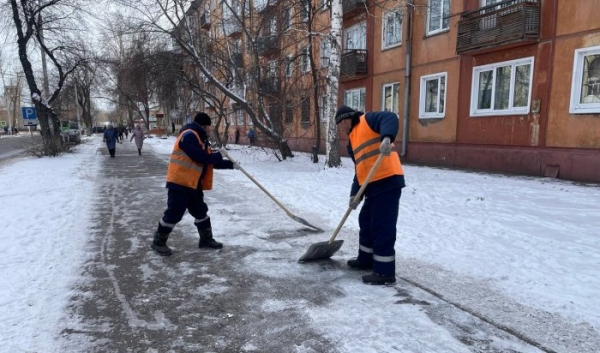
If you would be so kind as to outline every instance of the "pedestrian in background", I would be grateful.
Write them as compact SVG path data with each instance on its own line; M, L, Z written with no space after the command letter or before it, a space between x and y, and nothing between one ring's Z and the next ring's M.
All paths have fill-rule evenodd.
M396 227L399 210L399 203L402 189L405 185L404 174L399 155L393 148L393 143L398 132L398 117L395 113L384 111L363 113L346 106L341 106L336 113L336 124L341 124L343 129L349 135L348 153L355 164L355 173L350 194L350 207L356 209L361 200L354 202L354 198L381 153L385 155L363 194L364 202L359 214L359 244L358 257L348 261L348 266L354 269L365 270L372 270L372 274L362 276L363 283L378 285L395 283L395 255Z
M253 146L255 142L255 133L253 129L251 127L247 133L247 136L249 140L250 146Z
M105 142L110 155L110 157L114 158L115 156L116 145L118 136L118 134L112 124L109 124L106 130L104 131L103 140Z
M151 248L161 256L169 256L172 252L166 243L172 230L183 217L186 210L195 218L194 223L199 233L200 238L198 248L222 249L222 243L216 241L213 237L211 221L208 215L208 207L204 201L204 190L212 190L213 169L239 169L238 165L228 160L224 160L220 152L213 152L208 137L208 128L211 124L211 118L203 112L196 114L193 122L183 126L175 142L168 167L166 188L168 189L167 208L159 222L157 229L154 234Z
M143 142L145 137L140 125L136 125L131 137L130 142L134 140L135 138L135 143L138 150L138 154L141 155L141 151L143 146Z
M236 129L235 134L235 144L239 144L240 133L239 129L240 128Z

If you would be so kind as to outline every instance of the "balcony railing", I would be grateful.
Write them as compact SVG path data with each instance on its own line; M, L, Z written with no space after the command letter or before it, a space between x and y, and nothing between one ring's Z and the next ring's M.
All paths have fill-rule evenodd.
M211 25L211 23L210 14L206 12L200 16L200 24L201 28L206 29L210 29Z
M265 94L274 94L279 92L279 81L277 77L268 77L263 79L261 83L259 88L262 93Z
M258 55L263 55L263 56L272 54L278 50L278 46L277 37L276 35L270 35L259 38L257 42L257 49Z
M353 50L345 50L341 57L340 73L340 77L346 79L355 77L363 75L367 73L367 50L351 49Z
M344 19L350 18L367 11L368 5L368 0L343 0L342 3L343 15Z
M462 13L458 26L457 54L472 54L477 52L488 51L511 44L526 43L534 43L539 41L540 36L541 0L509 0L480 8L476 10Z

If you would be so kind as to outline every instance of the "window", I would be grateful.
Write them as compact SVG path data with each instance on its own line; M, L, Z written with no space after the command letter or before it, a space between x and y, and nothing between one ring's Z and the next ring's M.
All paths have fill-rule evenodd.
M268 62L267 73L267 77L270 78L277 78L277 69L278 65L276 60L272 60Z
M441 118L445 117L446 84L447 80L447 74L445 71L444 73L440 73L421 77L420 86L419 117L420 118Z
M310 122L310 99L307 97L303 97L301 101L301 123L306 124Z
M575 114L579 114L600 113L600 46L575 50L572 87L571 92L571 100L569 112Z
M396 46L401 44L402 38L402 16L401 9L399 8L393 11L387 12L383 15L382 33L382 38L383 42L382 47L384 49Z
M281 121L278 119L281 119L280 114L280 108L278 104L273 104L268 107L269 109L269 115L271 120L274 121Z
M428 0L427 21L427 35L431 35L448 30L449 28L450 2L450 0Z
M492 64L473 68L473 74L471 104L471 116L504 115L527 114L529 110L532 80L533 64L533 57Z
M329 61L331 54L331 47L330 40L327 38L323 38L321 42L321 67L325 67L329 66Z
M282 26L284 31L291 27L292 15L292 7L289 7L285 9L283 13Z
M241 39L238 39L233 42L233 52L237 54L241 54L242 52L242 43Z
M386 111L390 111L398 114L399 89L399 83L392 83L390 84L384 84L382 91L382 110Z
M344 29L344 47L345 51L357 49L364 50L366 49L366 22L363 22L348 28Z
M242 109L238 109L236 110L237 120L237 125L244 125L244 110Z
M358 88L360 89L349 90L344 92L344 104L354 109L364 112L365 110L365 106L366 88Z
M292 123L293 121L293 117L294 105L292 100L286 100L285 111L284 118L286 123Z
M294 67L294 63L290 55L284 60L285 70L285 75L288 79L289 78L293 76Z
M310 58L309 53L309 49L310 48L306 47L302 50L301 61L301 68L302 72L308 72L310 69L310 61L309 63Z
M328 98L327 96L323 96L322 95L321 100L320 115L321 113L320 119L322 123L327 121L326 120L328 115L329 104L328 106Z
M307 21L309 18L311 3L310 5L310 0L300 0L301 11L301 17L302 21Z
M331 0L319 0L318 6L319 4L319 9L322 11L327 9L331 6L330 5Z
M275 17L272 17L268 19L268 25L267 29L268 29L267 35L276 35L277 33L277 22Z

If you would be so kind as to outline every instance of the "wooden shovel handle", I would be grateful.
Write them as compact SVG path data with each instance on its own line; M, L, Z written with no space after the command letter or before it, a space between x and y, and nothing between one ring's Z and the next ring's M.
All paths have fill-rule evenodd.
M384 157L384 155L380 153L378 158L373 166L369 172L364 182L355 196L352 202L358 202L361 198L366 188L380 164ZM341 221L335 230L329 241L329 244L333 243L334 240L353 209L349 206Z
M238 164L239 168L239 170L243 173L257 186L269 197L280 207L285 211L288 216L293 215L287 208L272 195L245 170ZM224 148L220 148L219 152L232 162L237 163L233 157L232 158Z

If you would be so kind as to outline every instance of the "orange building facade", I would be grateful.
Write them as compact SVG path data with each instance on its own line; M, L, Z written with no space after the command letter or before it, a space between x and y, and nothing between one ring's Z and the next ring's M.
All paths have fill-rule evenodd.
M549 176L572 180L600 182L600 22L594 14L598 11L598 0L415 0L398 1L343 0L343 32L338 103L366 111L389 110L398 113L401 129L395 141L404 162L426 165L538 176ZM316 135L313 124L297 114L286 120L289 145L294 149L308 152L315 143ZM320 63L328 54L317 41L312 59ZM323 102L314 105L312 100L305 113L315 116L323 112L315 111ZM320 23L326 23L329 10L318 12ZM340 145L345 146L347 137L340 133ZM311 0L315 8L324 1ZM248 124L241 116L237 122Z

